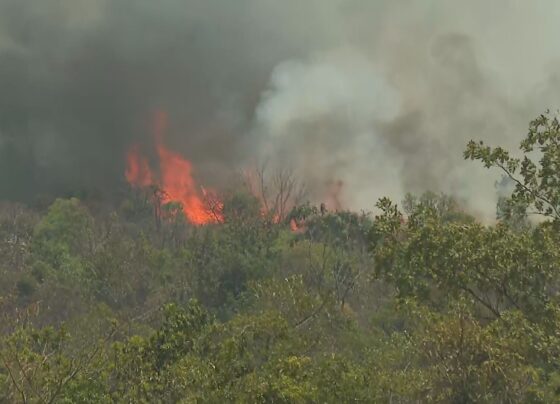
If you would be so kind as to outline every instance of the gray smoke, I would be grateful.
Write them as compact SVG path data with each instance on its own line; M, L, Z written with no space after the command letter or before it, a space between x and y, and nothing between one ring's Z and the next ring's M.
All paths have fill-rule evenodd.
M427 189L451 193L465 201L473 211L491 215L494 211L496 177L471 162L462 162L462 150L469 139L474 138L514 148L525 131L529 120L546 108L558 108L560 52L558 20L560 4L552 0L533 1L511 0L456 2L441 0L366 1L352 0L234 0L25 0L0 0L0 198L27 199L41 192L63 192L78 188L100 189L111 193L122 187L125 151L131 143L139 142L150 148L150 117L154 110L167 110L170 120L167 142L194 162L198 178L218 187L226 174L257 159L291 166L310 187L312 197L318 202L334 181L343 181L342 198L347 207L371 209L377 197L388 195L398 200L405 191L420 192Z

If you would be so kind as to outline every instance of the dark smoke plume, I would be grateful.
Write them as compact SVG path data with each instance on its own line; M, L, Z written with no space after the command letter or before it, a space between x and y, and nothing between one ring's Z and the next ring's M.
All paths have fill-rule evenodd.
M0 0L0 198L27 200L42 192L60 194L78 189L96 189L111 194L123 187L124 153L131 143L150 145L150 120L154 110L166 110L171 120L166 142L193 162L201 181L219 186L230 173L256 160L270 160L277 165L290 165L310 187L312 197L321 201L334 181L344 182L342 201L347 207L371 209L376 198L386 194L397 199L406 191L438 190L456 195L478 213L493 213L496 194L493 177L471 163L462 161L461 152L469 138L478 138L510 147L516 146L531 118L546 108L558 107L559 2L512 0L453 2L442 0L375 1L341 0L278 1L258 0Z

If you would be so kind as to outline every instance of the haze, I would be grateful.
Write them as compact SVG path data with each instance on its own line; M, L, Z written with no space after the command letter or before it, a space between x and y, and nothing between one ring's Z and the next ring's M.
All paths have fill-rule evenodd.
M476 164L462 160L462 152L468 139L483 139L488 143L514 147L525 133L528 121L546 108L557 108L560 89L559 31L560 3L552 1L495 0L489 8L488 2L314 0L305 1L131 0L0 0L0 198L28 201L40 193L61 194L81 189L115 194L124 186L124 156L130 144L150 142L149 122L154 110L166 110L171 124L167 135L170 146L193 162L199 180L219 188L231 173L259 161L292 169L308 186L314 203L321 200L332 181L343 181L343 205L353 209L371 209L377 198L386 195L398 200L405 191L420 192L428 189L453 194L475 214L493 216L497 191L492 184L495 179Z

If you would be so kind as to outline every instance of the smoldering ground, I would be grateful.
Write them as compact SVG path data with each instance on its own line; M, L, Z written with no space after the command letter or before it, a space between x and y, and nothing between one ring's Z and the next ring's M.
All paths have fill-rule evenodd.
M348 207L370 209L377 198L386 194L398 200L405 191L420 192L426 189L451 193L464 200L473 211L492 215L495 200L494 177L471 162L462 161L462 149L471 137L514 148L526 130L528 121L544 109L558 107L559 4L552 0L533 1L511 0L461 2L416 0L401 1L317 0L300 1L238 0L118 0L0 0L0 198L28 200L40 192L61 193L77 189L98 189L111 194L123 187L124 155L130 143L150 144L150 117L154 110L165 109L171 118L166 142L193 162L200 181L220 185L230 173L256 160L293 168L297 176L309 185L312 199L320 200L333 181L343 181L343 203Z

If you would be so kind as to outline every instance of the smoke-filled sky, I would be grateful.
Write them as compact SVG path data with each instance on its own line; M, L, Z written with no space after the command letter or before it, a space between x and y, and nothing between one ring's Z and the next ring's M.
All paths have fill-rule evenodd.
M29 199L42 192L61 193L80 188L115 192L123 186L124 155L130 143L150 144L150 120L154 111L165 110L169 115L168 145L192 160L199 180L218 186L231 172L258 161L293 168L297 176L307 183L316 202L333 181L343 180L343 204L353 209L371 209L377 198L386 195L399 200L404 192L441 191L457 195L476 213L493 215L496 176L461 158L466 142L472 138L514 148L524 134L529 120L547 108L556 109L560 103L560 2L554 0L464 1L434 0L158 0L0 0L0 198Z

